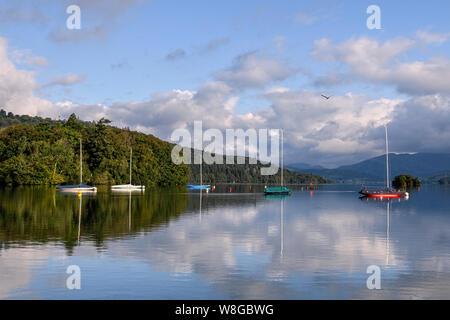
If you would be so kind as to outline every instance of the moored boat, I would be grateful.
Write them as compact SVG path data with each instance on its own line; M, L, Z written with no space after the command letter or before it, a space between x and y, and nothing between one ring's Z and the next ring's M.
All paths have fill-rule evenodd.
M284 176L283 177L284 163L284 158L283 160L284 152L284 142L283 131L281 128L280 132L281 138L281 170L280 175L281 173L280 183L281 181L281 186L277 187L269 187L265 186L264 190L264 194L267 195L290 195L291 191L289 188L283 186L284 182L283 180Z
M267 195L288 195L292 192L291 191L289 188L281 186L282 187L267 187L264 189L264 193Z
M97 188L92 186L86 185L82 183L82 142L81 138L79 139L80 143L80 183L77 185L69 185L57 186L56 189L59 192L63 192L74 193L72 192L81 193L93 193L97 192Z
M207 192L211 189L211 185L208 184L206 185L203 184L202 164L203 162L203 151L202 149L201 155L201 159L199 169L200 167L200 184L188 184L187 187L190 190L206 190Z
M390 188L383 188L369 189L365 188L359 192L361 195L369 197L375 197L390 198L407 197L408 193L404 191L397 190Z
M71 185L57 186L56 189L57 191L66 192L96 192L98 188L82 184L81 183L77 185Z
M116 192L125 191L143 191L145 190L145 186L143 185L133 185L132 182L132 148L130 148L130 159L129 176L130 180L129 184L115 185L111 186L111 190Z
M115 185L110 188L114 191L136 191L134 190L140 191L145 190L145 186L139 185L126 184L122 185Z
M191 184L189 184L187 185L188 189L193 190L210 190L211 188L211 186L209 185Z
M389 198L407 197L409 196L408 192L394 189L390 185L389 162L389 149L388 138L387 125L385 125L385 133L386 155L386 187L382 188L370 188L364 187L359 193L364 196L368 197Z

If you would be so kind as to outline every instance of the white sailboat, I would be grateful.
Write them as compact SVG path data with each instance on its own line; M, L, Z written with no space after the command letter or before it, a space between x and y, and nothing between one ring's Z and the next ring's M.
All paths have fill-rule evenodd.
M76 185L70 185L58 186L56 187L57 191L62 192L67 192L74 193L72 192L81 193L90 193L97 192L97 188L92 186L86 185L82 183L82 141L80 137L80 184Z
M141 185L132 185L132 148L130 148L130 168L129 170L130 180L129 184L118 185L114 185L111 187L112 191L143 191L145 190L145 186Z

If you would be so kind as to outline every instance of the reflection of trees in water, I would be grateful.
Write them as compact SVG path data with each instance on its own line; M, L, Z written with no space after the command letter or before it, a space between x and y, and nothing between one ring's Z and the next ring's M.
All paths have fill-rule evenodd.
M16 188L6 188L0 191L0 238L6 248L10 242L25 244L29 242L46 243L50 241L62 241L69 250L77 244L78 236L80 202L77 195L55 194L54 189L45 187L20 187ZM93 241L100 247L107 238L124 236L157 227L182 214L186 210L188 195L172 190L149 189L142 195L131 195L131 216L129 212L129 193L121 195L100 192L96 195L83 195L81 203L81 239Z
M265 200L264 196L261 194L230 194L232 195L208 193L202 192L202 208L206 210L213 210L217 208L222 208L245 207L254 206L258 203ZM187 211L192 212L198 212L200 209L200 193L198 192L188 194L189 199L187 207Z

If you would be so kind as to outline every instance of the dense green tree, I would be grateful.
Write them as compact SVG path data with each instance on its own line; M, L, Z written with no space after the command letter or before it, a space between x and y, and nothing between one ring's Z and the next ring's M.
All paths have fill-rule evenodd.
M176 184L199 183L199 165L176 165L171 161L172 144L163 141L151 135L147 135L127 129L120 129L107 125L111 122L105 118L95 122L81 122L74 113L65 121L57 121L35 117L14 115L1 110L0 115L0 125L7 126L0 130L0 184L13 184L17 185L28 184L73 184L79 182L79 139L83 141L83 182L96 185L129 183L129 160L130 146L133 150L132 183L150 186L167 186ZM249 164L247 159L244 165L223 164L203 165L203 182L208 183L226 182L231 183L257 183L280 184L280 174L269 176L261 176L261 163ZM288 184L318 183L327 183L326 178L284 170L284 182Z
M249 164L249 159L247 158L244 164L226 164L224 159L222 164L202 164L203 182L212 184L219 183L253 183L276 184L280 184L281 180L280 169L277 174L268 176L261 175L261 168L267 166L258 161L257 164ZM329 182L328 180L322 177L310 174L304 174L284 169L283 174L285 184L324 184ZM190 183L200 183L200 168L199 164L191 164L189 180ZM237 157L234 158L234 163L237 163Z
M172 145L153 136L112 127L107 125L111 122L105 118L95 123L88 123L79 121L74 114L65 122L38 122L32 125L15 124L0 130L0 184L26 185L49 184L70 184L79 182L79 138L83 140L83 182L95 184L120 184L129 182L129 150L133 147L133 183L151 186L165 186L186 183L189 173L188 165L178 166L172 163L170 156ZM15 118L14 114L7 117Z
M392 186L396 188L413 188L420 187L421 183L419 179L414 177L411 175L397 175L392 182Z

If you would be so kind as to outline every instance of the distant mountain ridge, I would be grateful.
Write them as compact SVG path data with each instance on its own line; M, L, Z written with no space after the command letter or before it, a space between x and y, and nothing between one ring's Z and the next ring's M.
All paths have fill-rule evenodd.
M287 168L302 169L325 169L325 168L319 165L313 165L305 163L295 163L287 165Z
M390 173L391 179L400 174L411 174L427 182L435 182L436 179L428 179L432 177L441 177L450 171L450 153L425 153L403 154L389 153L390 167ZM386 159L384 154L367 160L350 165L346 165L333 169L306 169L296 168L299 172L319 175L339 183L374 183L385 182L386 172ZM289 168L295 168L290 164Z

